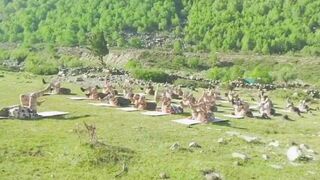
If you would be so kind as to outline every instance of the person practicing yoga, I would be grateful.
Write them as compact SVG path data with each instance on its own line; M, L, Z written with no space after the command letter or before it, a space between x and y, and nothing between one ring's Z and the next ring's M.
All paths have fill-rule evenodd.
M11 118L22 119L37 119L41 117L41 116L37 114L37 108L45 101L38 101L38 99L44 95L46 93L50 92L51 88L51 86L50 85L43 89L44 90L23 94L19 95L20 101L20 105L9 107L2 108L0 111L0 116Z

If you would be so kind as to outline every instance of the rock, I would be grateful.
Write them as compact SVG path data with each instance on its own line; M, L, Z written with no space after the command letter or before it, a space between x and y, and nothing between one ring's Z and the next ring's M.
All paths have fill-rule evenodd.
M77 77L76 80L76 82L83 82L85 80L83 78L79 77Z
M262 158L266 161L271 158L267 155L265 153L264 155L263 153Z
M226 142L224 138L219 138L217 142L220 144L227 144L227 140Z
M235 158L237 158L245 161L249 159L249 157L245 154L240 153L236 152L234 152L233 154L232 152L232 157Z
M180 149L180 145L178 143L174 143L170 148L172 150L176 150Z
M221 180L222 179L220 175L217 173L213 172L211 173L205 174L205 180Z
M165 172L161 172L159 175L160 179L169 179L170 178Z
M269 166L275 169L279 170L283 169L283 166L279 165L271 165Z
M290 147L287 152L287 156L288 160L292 162L297 160L302 161L308 161L313 160L315 159L314 155L315 157L316 152L315 152L306 145L305 144L301 144L298 146L295 145Z
M230 136L239 136L241 134L239 132L231 131L227 131L226 134Z
M239 137L249 143L259 143L260 141L261 140L257 137L243 135Z
M98 80L100 81L104 81L106 79L102 77L99 77Z
M234 166L242 166L243 164L243 162L235 161L233 163Z
M201 147L198 143L194 142L190 142L192 143L189 143L189 148L201 148Z
M289 161L294 161L298 159L300 156L301 158L302 153L298 146L292 146L288 149L287 153L287 157Z
M268 144L268 146L279 147L279 141L275 140L274 140Z

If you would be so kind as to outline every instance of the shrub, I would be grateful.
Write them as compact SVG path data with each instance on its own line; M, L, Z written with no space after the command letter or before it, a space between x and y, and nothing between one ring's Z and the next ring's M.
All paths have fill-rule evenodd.
M187 61L187 66L192 69L199 69L200 67L200 60L197 58L192 58Z
M184 68L186 66L185 57L181 56L177 56L172 60L172 64L171 64L173 68L178 70Z
M207 75L209 79L217 80L221 80L226 74L226 72L224 68L212 67L214 68L209 69Z
M0 52L0 62L4 60L6 60L10 58L10 53L1 49Z
M271 72L270 68L262 66L261 64L260 66L258 66L251 71L247 72L245 75L246 78L252 78L257 80L258 82L263 83L272 83L274 80L272 76L271 76L269 72Z
M170 81L169 76L169 75L164 72L159 70L147 69L132 69L131 72L134 78L145 80L149 81L150 80L154 82L160 82L162 83Z
M133 69L140 68L141 66L141 64L136 60L131 59L126 63L125 68L125 69L129 71Z
M41 56L33 54L31 54L26 58L25 70L32 73L40 75L50 75L57 74L58 72L58 65L55 61L54 63L54 59L46 57L44 58Z
M278 81L287 83L292 80L295 80L297 78L296 69L291 66L284 66L275 74L276 76L276 78Z
M142 47L142 43L140 39L135 37L133 39L132 37L129 41L129 45L132 47L137 48L141 48Z
M178 40L174 42L173 46L174 54L179 55L183 54L182 53L183 46L182 48L182 42L179 40Z
M75 57L67 56L65 56L65 55L61 57L60 60L60 64L61 64L66 67L73 68L77 67L81 67L83 66L83 62L76 58Z
M11 52L10 55L10 59L15 60L19 61L17 62L19 63L23 62L23 60L24 62L30 52L28 51L30 50L23 48L19 48L21 49L16 49Z

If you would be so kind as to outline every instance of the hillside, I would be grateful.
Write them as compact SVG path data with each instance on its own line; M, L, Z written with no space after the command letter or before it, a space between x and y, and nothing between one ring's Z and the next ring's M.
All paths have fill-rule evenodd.
M26 0L2 0L0 4L0 42L22 42L26 44L43 43L50 43L68 46L85 45L87 41L86 35L97 30L103 30L111 46L128 47L148 47L159 44L165 47L170 47L174 44L178 44L190 51L202 50L207 51L213 50L234 51L252 51L265 54L281 54L289 52L301 52L305 54L320 55L320 1L306 0L237 0L233 1L221 0L132 0L128 2L115 0ZM171 41L165 41L167 37Z

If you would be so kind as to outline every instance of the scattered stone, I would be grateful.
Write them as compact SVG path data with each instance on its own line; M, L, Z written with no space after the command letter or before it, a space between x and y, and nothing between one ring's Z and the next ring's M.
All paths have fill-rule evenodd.
M172 150L176 150L180 149L180 145L178 143L174 143L170 148Z
M298 159L300 156L301 158L302 153L298 146L293 146L289 148L287 152L287 157L289 161L294 161Z
M239 137L249 143L259 143L260 141L261 140L257 137L243 135L241 136L239 136Z
M77 77L76 80L76 82L83 82L85 80L83 78L79 77Z
M232 152L232 157L235 158L237 158L245 161L249 159L249 157L245 154L240 153L236 152L234 152L233 154Z
M270 157L268 155L264 154L263 153L262 158L266 161L270 159Z
M221 180L222 179L220 175L220 174L214 172L210 172L212 173L205 174L205 180Z
M100 81L104 81L106 79L102 77L99 77L98 80Z
M275 169L279 170L283 169L283 166L279 165L273 165L275 164L269 166Z
M280 143L279 145L279 141L275 140L271 140L273 141L269 143L268 146L279 147Z
M189 143L189 147L192 148L201 148L201 147L198 143L194 142L190 142L192 143Z
M239 136L241 134L239 132L231 131L227 131L226 134L228 134L230 136Z
M287 156L288 160L292 162L297 160L302 161L307 161L314 160L314 156L316 153L306 145L304 144L300 144L299 146L295 145L290 147L287 152Z
M160 179L169 179L170 178L165 172L161 172L159 175Z
M242 166L243 164L243 162L235 161L233 163L234 166Z
M219 138L217 142L220 144L227 144L227 141L223 138Z

